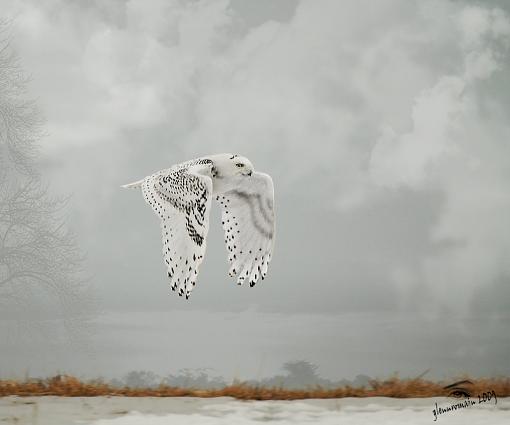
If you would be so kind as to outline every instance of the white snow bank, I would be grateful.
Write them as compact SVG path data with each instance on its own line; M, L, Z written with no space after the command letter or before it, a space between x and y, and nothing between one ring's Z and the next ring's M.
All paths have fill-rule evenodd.
M327 425L358 424L397 425L401 424L496 425L510 424L510 398L498 398L497 403L476 404L468 408L439 415L435 422L433 411L437 404L444 409L459 401L445 398L399 399L379 397L365 398L349 398L321 400L279 401L240 401L229 398L192 398L188 397L160 398L142 397L138 398L122 397L0 397L0 424L33 425L214 425L230 424L239 425L260 425L264 422L277 425L322 424Z
M248 402L234 401L214 405L204 406L199 413L183 414L169 414L161 416L133 412L123 417L112 419L95 421L92 425L166 425L170 424L189 425L214 425L218 424L259 425L263 422L285 425L308 424L341 425L374 424L383 425L444 423L450 425L462 424L481 425L506 425L510 423L510 401L506 403L506 408L502 409L495 406L482 406L463 411L457 411L441 415L434 422L434 416L432 412L435 406L433 399L430 399L430 406L420 405L413 405L412 400L398 400L398 404L393 404L389 406L384 402L347 406L338 405L336 409L331 406L320 406L301 401L287 402ZM449 405L453 401L449 400L443 406Z

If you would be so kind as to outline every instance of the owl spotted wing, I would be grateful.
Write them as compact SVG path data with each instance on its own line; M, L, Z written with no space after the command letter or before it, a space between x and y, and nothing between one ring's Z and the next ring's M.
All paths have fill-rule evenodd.
M211 178L196 172L203 169L204 165L195 165L184 167L162 171L146 178L142 185L143 194L146 201L161 220L163 247L163 254L168 276L173 290L178 290L179 295L189 297L196 283L199 267L203 259L206 248L206 239L209 227L209 219L212 191L212 183Z
M229 273L232 277L237 275L238 285L248 281L253 287L260 277L264 280L273 251L275 230L274 199L274 192L272 179L269 175L257 172L250 176L243 176L235 177L234 189L221 194L216 197L222 209L222 223L225 234L225 241L228 252L228 258L231 265Z

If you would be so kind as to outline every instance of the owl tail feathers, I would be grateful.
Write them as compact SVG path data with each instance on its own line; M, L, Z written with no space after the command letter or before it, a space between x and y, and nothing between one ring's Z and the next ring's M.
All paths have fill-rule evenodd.
M120 186L123 188L137 188L141 187L144 181L144 179L138 181L124 185Z

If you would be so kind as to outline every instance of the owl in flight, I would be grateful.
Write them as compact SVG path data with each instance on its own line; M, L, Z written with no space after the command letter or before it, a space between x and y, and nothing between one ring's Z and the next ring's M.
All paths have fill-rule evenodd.
M128 188L141 188L145 200L159 217L161 221L164 260L172 289L188 299L196 283L199 267L204 257L209 226L209 217L212 197L217 201L221 209L221 216L230 267L229 273L231 277L237 276L239 286L247 280L252 288L259 278L265 278L273 252L275 229L274 200L273 182L269 175L255 171L250 161L245 157L229 154L217 154L191 160L157 172L138 181L121 187Z

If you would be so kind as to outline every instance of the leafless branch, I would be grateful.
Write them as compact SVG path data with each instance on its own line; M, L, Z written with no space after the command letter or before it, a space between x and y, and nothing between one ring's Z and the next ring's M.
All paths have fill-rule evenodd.
M17 303L38 302L41 292L59 301L62 312L84 303L82 298L87 291L82 269L83 257L78 248L75 236L67 230L65 212L68 199L51 197L37 170L37 143L41 135L43 120L34 102L27 98L27 84L29 80L22 71L18 59L11 49L7 23L0 21L0 303Z

